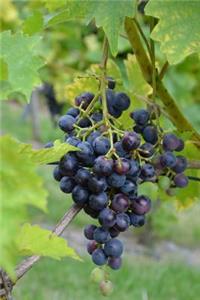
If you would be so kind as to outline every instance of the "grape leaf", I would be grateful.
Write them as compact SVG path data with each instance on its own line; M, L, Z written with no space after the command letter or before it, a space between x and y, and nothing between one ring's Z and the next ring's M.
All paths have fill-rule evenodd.
M64 6L66 6L67 0L42 0L42 1L47 9L51 12L52 12Z
M58 161L63 155L70 151L76 151L79 149L75 147L66 143L62 143L58 140L57 139L54 143L54 146L50 148L37 149L32 149L32 146L29 144L21 144L21 153L28 153L32 161L38 164L45 164Z
M42 228L37 225L31 226L31 224L25 223L21 229L17 238L17 245L20 252L24 255L32 255L47 256L55 259L59 259L67 256L76 259L81 260L74 250L74 249L68 246L67 241L63 238L56 235L50 231Z
M123 24L124 19L127 15L131 17L134 15L135 5L135 0L125 0L121 1L115 0L109 1L111 0L87 0L83 1L75 0L68 0L66 6L67 8L54 16L48 21L47 26L53 25L70 20L76 19L85 21L88 24L94 17L96 22L97 27L102 27L109 41L111 51L113 55L117 55L118 41L118 36Z
M1 235L0 244L0 265L9 273L13 275L13 270L15 262L17 258L17 251L15 242L15 238L20 226L27 218L26 211L27 205L32 205L46 212L46 201L47 193L42 185L42 179L36 174L36 165L30 159L30 154L21 151L21 144L9 136L2 136L0 140L1 157L0 172L1 179L0 186L1 193L0 202L1 213L0 224Z
M176 64L183 60L187 56L192 53L200 51L200 24L199 20L200 12L200 1L178 0L170 0L166 1L150 0L145 9L146 14L153 16L159 19L158 23L155 27L151 35L153 39L161 43L161 49L163 53L165 53L170 64Z
M43 29L43 17L40 11L35 11L32 16L31 16L24 21L23 27L23 31L25 34L32 35L39 32Z
M36 52L40 39L38 36L34 36L30 37L22 34L22 33L11 34L11 31L5 31L0 33L1 45L1 51L0 55L3 60L7 65L8 75L8 83L10 88L6 90L6 93L0 95L1 99L8 97L10 93L15 92L20 92L26 96L27 100L29 100L32 91L34 87L40 83L38 69L43 65L42 60L35 52Z

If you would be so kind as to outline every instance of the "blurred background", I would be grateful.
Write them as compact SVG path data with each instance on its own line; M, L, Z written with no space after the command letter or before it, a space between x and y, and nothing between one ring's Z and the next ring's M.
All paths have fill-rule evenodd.
M199 300L200 286L199 282L200 274L200 210L199 201L183 209L178 209L174 203L157 199L154 203L153 209L144 228L131 230L122 236L125 245L124 264L123 268L117 272L110 272L115 288L114 292L110 299L165 300ZM101 51L103 34L92 23L88 27L74 22L67 22L44 31L40 49L47 62L40 72L43 83L33 94L30 104L26 105L18 99L13 98L6 102L1 102L1 134L9 133L23 142L31 143L36 147L43 147L47 142L64 138L61 132L57 127L57 119L70 106L67 87L78 74L84 74L91 64L99 63L101 56ZM15 299L20 300L58 300L100 299L104 297L99 294L97 287L90 282L90 273L94 266L87 255L85 247L86 242L82 233L83 226L94 221L81 212L66 230L64 236L72 247L76 249L83 259L82 263L69 259L64 259L60 262L49 259L42 259L19 283L14 292ZM188 118L196 129L200 130L200 63L198 55L192 55L179 64L168 69L165 80L166 85L175 98L180 108ZM51 228L72 204L71 199L62 193L52 176L53 166L41 167L38 171L44 179L46 188L49 192L48 203L48 216L31 208L29 212L32 223L38 223L47 228ZM1 30L11 29L14 33L18 27L23 27L23 21L37 9L43 9L43 1L19 1L1 0L1 10L0 14ZM126 86L127 77L124 60L131 51L130 45L126 39L119 37L119 53L114 60L121 72L123 80ZM162 64L165 59L156 44L158 64Z

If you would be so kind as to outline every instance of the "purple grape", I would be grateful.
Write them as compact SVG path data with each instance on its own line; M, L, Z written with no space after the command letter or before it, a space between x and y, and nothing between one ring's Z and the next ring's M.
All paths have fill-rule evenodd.
M83 208L84 212L90 216L91 217L95 219L98 218L99 213L100 212L93 209L88 205L90 204L86 204Z
M103 227L108 228L113 227L115 223L115 214L112 210L108 208L104 208L100 213L98 218L99 220L99 222Z
M174 177L174 182L176 186L177 187L178 187L182 188L187 186L189 182L188 177L182 173L178 174Z
M110 147L110 142L107 138L100 136L101 137L97 137L93 142L94 152L95 150L96 154L100 155L104 155L109 151Z
M97 210L102 210L108 203L108 197L106 193L104 192L101 193L97 195L90 195L89 200L89 206L94 209Z
M124 212L128 210L129 204L129 200L127 196L121 193L117 194L115 194L112 200L111 207L115 212Z
M95 229L94 234L94 240L97 242L102 244L103 243L107 242L110 238L110 234L108 230L102 227L99 227Z
M77 151L76 154L78 158L81 162L85 162L89 157L93 156L94 152L94 151L91 145L87 142L80 142L77 146L80 150L81 151Z
M122 145L124 149L124 150L129 151L137 149L139 147L141 139L140 138L138 134L134 132L126 132L122 139Z
M134 177L139 175L140 171L140 165L138 161L132 159L131 161L130 159L130 168L128 174L129 175L133 176Z
M147 211L148 213L151 207L151 200L146 196L142 195L134 199L136 200L131 201L131 208L134 213L138 215L142 215L147 213Z
M129 107L131 102L129 96L126 94L122 92L119 92L115 94L115 101L113 105L115 109L117 109L121 111L127 110Z
M101 248L94 250L92 254L92 259L95 264L100 266L106 264L107 260L107 258L103 250L104 249L99 249Z
M59 166L57 166L54 168L53 175L53 176L56 181L60 181L62 179L63 175L60 170Z
M163 149L166 151L172 151L177 149L180 145L180 141L177 137L176 135L172 134L165 134L163 138Z
M66 142L67 143L71 145L76 147L81 141L79 138L73 136L71 137L67 137Z
M89 170L83 168L79 168L77 172L74 179L75 179L76 183L82 186L85 186L86 187L88 183L88 179L89 180L91 175L89 171Z
M152 144L150 143L144 143L144 144L140 146L139 150L140 156L147 158L151 157L154 153L154 148Z
M166 152L164 152L160 157L160 162L162 166L163 167L167 167L171 168L175 166L176 164L176 157L172 152L168 151Z
M88 242L87 245L87 250L90 255L98 248L98 243L96 241L92 240Z
M177 156L176 159L176 163L173 167L172 170L177 173L181 173L184 172L187 167L187 159L185 157L181 156Z
M80 185L76 185L72 191L72 199L73 199L75 203L82 205L86 203L88 201L89 197L89 192L81 186Z
M111 238L113 238L117 237L120 233L115 227L111 227L110 229L109 227L109 231Z
M111 174L113 170L113 160L111 159L107 159L107 158L103 156L99 156L95 161L93 168L94 173L101 176L107 176L111 175Z
M129 160L125 158L121 158L121 159L116 160L114 164L114 170L117 174L122 175L127 174L130 169L130 164Z
M107 186L107 185L106 181L104 177L100 177L94 176L90 178L88 182L88 187L91 192L95 194L98 194L106 190Z
M148 164L150 163L146 163L142 166L141 171L140 177L144 180L148 180L154 177L155 175L155 170L153 166L154 165Z
M105 243L104 249L105 253L107 256L116 257L120 257L123 251L123 245L121 241L115 238L114 239L110 239L109 241Z
M103 116L101 112L96 112L92 114L91 117L92 120L97 123L100 122L103 118Z
M130 225L130 219L128 215L129 214L124 213L120 213L116 215L116 221L115 225L116 229L117 229L121 232L126 231Z
M110 89L114 89L116 84L116 82L112 77L108 76L106 78L108 82L108 88Z
M84 230L84 234L87 239L92 240L94 239L94 231L96 230L97 226L92 224L88 224L90 225L85 226Z
M175 150L175 151L179 151L178 152L183 150L185 145L183 140L182 139L178 139L179 143Z
M109 257L108 260L108 265L111 269L116 270L120 269L122 264L122 260L121 257Z
M75 104L76 106L80 106L81 104L82 109L84 109L85 110L91 102L93 100L94 96L95 95L89 92L84 92L86 93L83 93L75 98Z
M127 195L134 194L135 194L135 193L137 190L137 185L133 182L129 180L126 180L124 184L120 189L121 192Z
M60 189L65 193L71 193L75 185L75 183L73 179L69 177L65 176L60 180Z
M93 141L102 134L98 131L94 131L91 133L90 134L87 138L87 142L89 142L92 146Z
M75 118L79 115L80 111L78 108L72 107L68 109L66 115L70 115Z
M85 117L83 118L81 118L77 123L78 126L82 128L86 128L91 126L92 124L89 118Z
M69 132L73 130L73 125L74 125L76 121L75 118L70 115L66 115L62 116L59 120L58 124L62 131L63 130L65 132Z
M139 109L131 113L131 115L130 115L133 120L134 118L134 122L135 121L137 125L143 126L144 125L149 121L150 117L150 115L148 111L144 109Z
M130 155L123 149L122 143L123 142L119 141L115 143L114 146L115 149L118 156L122 157L126 157Z
M124 185L126 178L126 176L124 175L120 175L116 173L112 173L108 178L107 181L109 185L109 186L113 187L118 188Z
M65 175L69 176L73 176L76 172L78 168L78 161L75 155L71 153L67 153L67 154L63 156L59 164L60 171Z
M140 227L144 225L145 223L145 216L143 215L138 215L134 213L130 213L129 216L131 225L133 225L135 227Z
M153 144L153 145L157 143L158 139L158 134L157 129L156 127L152 125L149 125L145 127L142 133L144 140L149 143Z

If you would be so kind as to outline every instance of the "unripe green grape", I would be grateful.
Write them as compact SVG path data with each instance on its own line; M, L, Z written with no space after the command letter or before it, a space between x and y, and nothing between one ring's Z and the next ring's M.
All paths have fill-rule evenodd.
M161 176L163 177L160 177L158 181L158 185L162 190L166 190L169 189L170 185L171 185L171 181L169 177L165 176Z
M91 273L90 277L92 282L97 283L99 283L104 280L105 276L105 271L101 268L94 268Z
M100 288L100 290L103 296L108 296L112 294L113 290L113 285L111 281L107 280L103 281L102 281L99 286Z

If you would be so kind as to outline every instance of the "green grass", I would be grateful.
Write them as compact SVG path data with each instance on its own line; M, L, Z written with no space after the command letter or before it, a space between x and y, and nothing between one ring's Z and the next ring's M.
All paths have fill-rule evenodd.
M182 262L178 262L164 263L146 260L147 259L138 260L138 258L130 258L125 263L123 267L120 271L115 271L111 272L111 278L115 287L113 294L108 298L111 300L130 300L134 299L141 300L198 300L200 293L200 287L199 283L200 273L199 269L184 265ZM87 259L82 263L68 259L65 259L60 262L47 259L43 259L20 281L14 290L15 300L69 300L96 300L105 299L100 294L97 285L90 282L89 277L91 271L94 267L91 262Z

